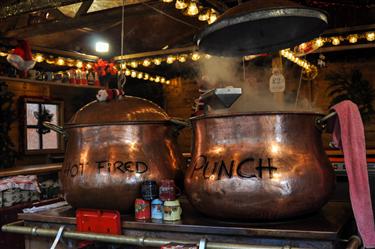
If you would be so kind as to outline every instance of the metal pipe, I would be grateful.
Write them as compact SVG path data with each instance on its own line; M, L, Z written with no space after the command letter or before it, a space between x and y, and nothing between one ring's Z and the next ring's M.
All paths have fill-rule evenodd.
M317 127L318 128L323 130L326 126L327 125L327 121L331 118L337 115L337 113L336 112L332 112L322 118L317 118L315 121L315 123Z
M362 246L362 242L361 238L355 235L354 235L350 237L348 243L346 247L346 249L356 249L360 248L361 244Z
M125 244L139 246L145 246L158 247L172 242L180 244L193 244L197 245L199 242L192 240L182 240L155 238L140 236L133 236L115 235L92 233L88 233L72 231L63 231L62 238L72 239L79 240L86 240L93 241L116 244ZM25 222L21 221L10 223L2 226L2 231L7 232L28 235L46 237L55 237L58 232L58 229L50 229L40 228L36 226L32 227L20 226ZM286 246L272 246L260 245L238 244L231 243L211 242L208 241L206 247L208 249L301 249L301 248Z

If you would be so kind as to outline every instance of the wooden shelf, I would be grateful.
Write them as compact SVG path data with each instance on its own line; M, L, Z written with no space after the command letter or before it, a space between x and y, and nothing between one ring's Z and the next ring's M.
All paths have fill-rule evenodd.
M43 85L60 86L65 87L80 88L84 88L99 89L106 88L103 86L86 85L82 85L74 84L64 83L49 81L44 81L34 80L23 78L14 78L10 77L0 76L0 80L7 81L11 81L20 83L24 83L39 84Z
M329 156L343 156L343 152L340 150L326 150L326 154ZM368 149L367 148L366 153L368 156L371 155L375 155L375 149Z
M19 166L13 167L6 169L1 169L0 172L0 177L4 177L20 175L24 175L39 174L55 172L60 171L61 167L62 167L62 163L57 163L53 164L43 164L37 165Z

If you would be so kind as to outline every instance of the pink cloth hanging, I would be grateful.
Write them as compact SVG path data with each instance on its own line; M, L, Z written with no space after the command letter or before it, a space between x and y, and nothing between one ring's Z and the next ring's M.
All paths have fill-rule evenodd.
M344 155L344 160L349 182L349 190L352 207L357 226L365 247L368 248L375 248L375 230L374 219L370 194L368 175L364 129L360 113L356 104L348 100L345 100L332 107L336 112L338 117L335 122L333 133L333 142L337 148L342 148Z

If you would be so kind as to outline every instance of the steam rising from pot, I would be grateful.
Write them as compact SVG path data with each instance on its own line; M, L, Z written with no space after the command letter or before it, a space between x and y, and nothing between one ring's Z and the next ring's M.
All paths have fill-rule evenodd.
M242 88L242 94L236 102L228 109L209 109L209 113L237 112L278 111L321 111L313 108L313 102L308 100L311 95L309 87L309 83L305 81L300 82L300 69L295 70L290 66L286 67L285 65L281 66L284 74L286 87L284 93L271 93L269 86L269 80L272 75L272 62L271 57L257 57L256 61L244 62L241 59L235 58L211 57L210 59L200 60L197 69L199 73L199 77L197 80L199 88L206 90L217 88L221 88L230 86Z

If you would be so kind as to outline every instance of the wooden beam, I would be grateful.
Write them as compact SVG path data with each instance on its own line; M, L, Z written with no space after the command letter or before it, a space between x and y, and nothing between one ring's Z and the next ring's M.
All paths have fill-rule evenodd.
M325 35L334 34L346 33L362 31L374 31L375 29L375 24L372 24L368 25L364 25L348 27L339 28L326 30L322 35L325 36Z
M57 19L61 19L59 20L66 19L68 18L68 16L64 15L60 10L56 8L57 9L52 9L48 12L52 12L50 13Z
M54 8L79 2L87 1L89 0L25 0L16 4L6 5L2 5L0 9L0 19L32 12L41 10L45 9Z
M118 56L114 57L114 60L117 61L135 59L149 57L164 55L173 54L183 53L188 52L192 52L198 49L197 48L196 46L189 46L191 47L178 48L161 50L145 52L133 54L124 55L122 56Z
M75 17L81 16L87 13L87 12L91 6L93 2L93 0L89 0L84 2L83 2L78 10L75 15Z
M64 31L82 28L91 26L95 26L99 21L101 25L107 23L109 24L114 22L121 18L121 6L116 8L90 13L86 15L75 18L60 20L56 20L52 22L44 23L27 27L9 31L3 34L4 37L11 37L24 38ZM140 15L145 13L144 7L140 5L136 5L136 3L142 3L149 0L133 0L132 3L136 6L127 7L125 10L125 17L136 15Z
M169 14L164 11L160 9L150 5L146 3L144 3L142 4L152 9L158 13L163 15L175 21L183 24L190 27L197 29L199 29L200 28L192 24L181 19Z
M79 59L87 61L96 61L99 57L92 55L85 54L73 51L69 51L54 49L36 46L34 46L32 47L33 51L42 52L49 54L51 54L63 56L65 57Z

